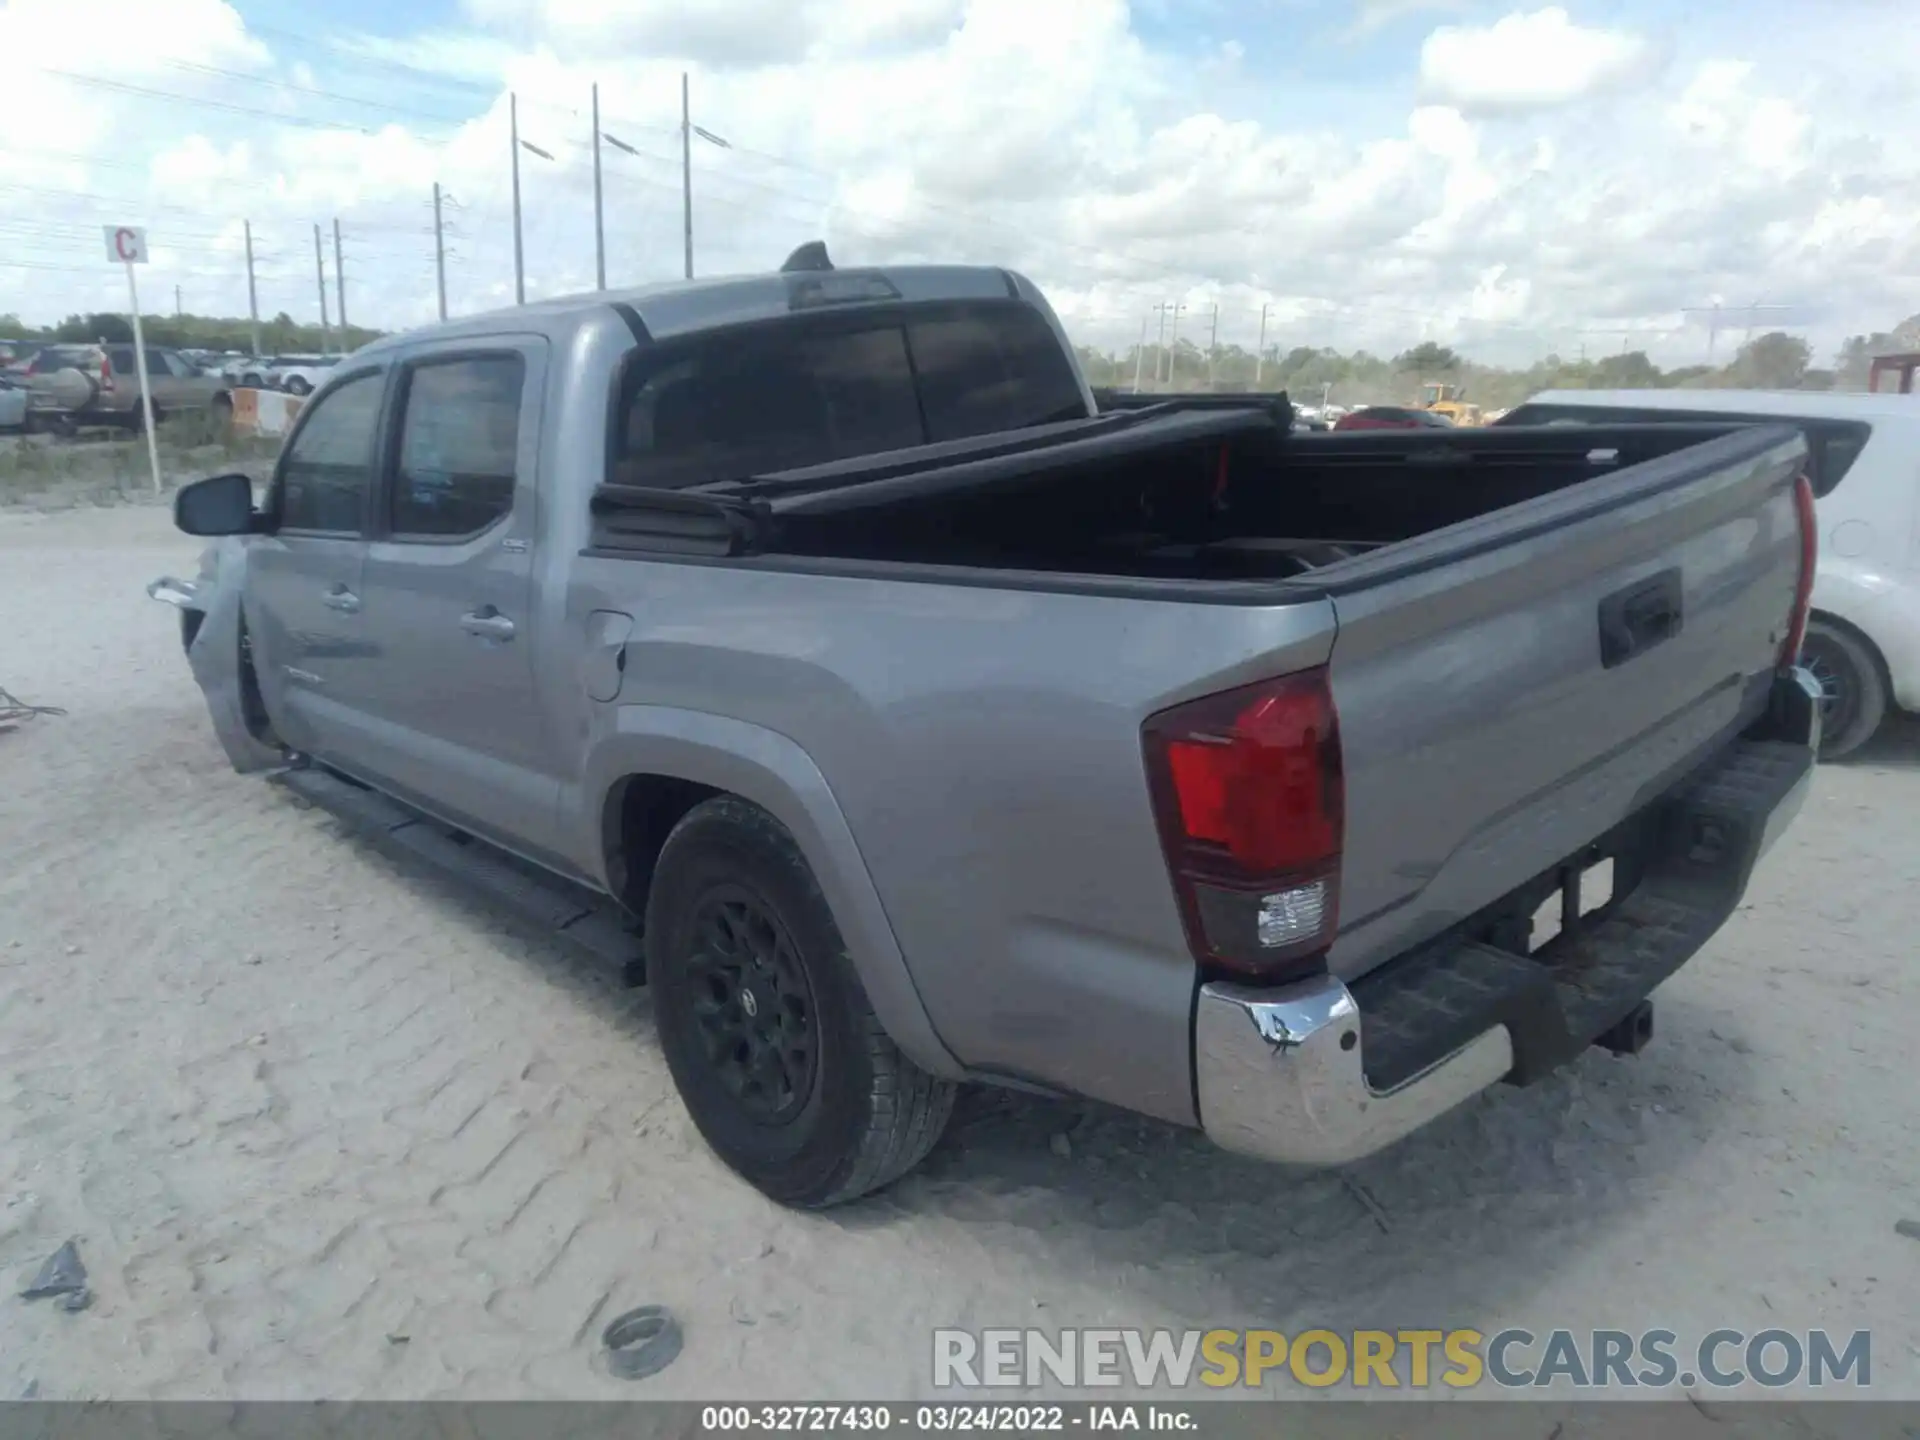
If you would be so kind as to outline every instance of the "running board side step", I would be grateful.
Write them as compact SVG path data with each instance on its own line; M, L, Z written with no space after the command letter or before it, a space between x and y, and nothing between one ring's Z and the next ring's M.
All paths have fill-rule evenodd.
M645 984L641 937L611 900L547 872L316 765L305 764L273 772L269 780L330 814L386 854L412 857L532 927L553 934L601 962L618 966L627 985Z

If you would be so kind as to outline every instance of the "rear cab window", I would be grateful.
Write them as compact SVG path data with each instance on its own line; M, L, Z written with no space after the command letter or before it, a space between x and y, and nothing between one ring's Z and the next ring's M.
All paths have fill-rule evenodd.
M1087 412L1077 376L1050 326L1034 308L1015 302L973 302L827 315L805 322L784 320L697 336L636 354L622 386L614 432L612 478L619 484L672 489L740 479L926 444L1078 418Z
M1809 478L1816 496L1828 495L1840 484L1870 440L1873 426L1863 421L1828 420L1802 416L1753 414L1654 407L1592 406L1526 403L1516 408L1498 422L1502 427L1521 425L1642 424L1788 424L1802 427L1809 450Z

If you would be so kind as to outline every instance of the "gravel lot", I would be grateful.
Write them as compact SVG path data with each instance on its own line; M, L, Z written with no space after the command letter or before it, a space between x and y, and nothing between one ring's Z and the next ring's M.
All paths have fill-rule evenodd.
M0 1297L0 1398L41 1397L635 1396L597 1367L597 1321L641 1302L670 1304L686 1325L686 1353L643 1393L678 1398L925 1395L934 1325L1027 1325L1620 1327L1871 1328L1876 1392L1920 1397L1920 1246L1893 1228L1920 1213L1913 1042L1920 1011L1913 939L1920 914L1920 727L1905 723L1856 762L1823 768L1812 800L1731 926L1660 994L1656 1045L1633 1062L1593 1053L1543 1087L1495 1092L1393 1151L1338 1175L1293 1175L1220 1155L1195 1136L1090 1108L993 1095L971 1097L925 1169L880 1198L822 1217L786 1214L735 1181L704 1151L672 1091L652 1037L645 997L418 872L377 855L273 786L229 773L179 650L174 613L144 598L149 577L190 567L195 551L151 505L0 518L0 687L67 711L0 737L0 1267L22 1278L65 1237L77 1236L97 1297L85 1314Z

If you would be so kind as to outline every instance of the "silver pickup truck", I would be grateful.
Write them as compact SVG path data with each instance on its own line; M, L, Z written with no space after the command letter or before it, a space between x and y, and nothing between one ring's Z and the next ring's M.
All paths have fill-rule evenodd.
M245 476L208 478L178 493L178 527L216 540L196 581L157 580L150 592L180 606L189 659L233 763L323 791L422 853L468 858L496 898L544 894L546 923L641 955L665 1058L700 1132L736 1171L782 1203L823 1207L887 1184L935 1144L961 1082L993 1083L1127 1106L1277 1163L1338 1164L1383 1147L1497 1082L1528 1083L1597 1044L1630 1053L1651 1033L1649 994L1721 926L1808 786L1819 726L1816 687L1795 664L1815 565L1802 436L1790 426L1702 425L1294 434L1281 401L1099 410L1052 309L1027 279L995 268L834 269L816 246L775 273L544 302L385 339L341 362L302 411L261 501Z

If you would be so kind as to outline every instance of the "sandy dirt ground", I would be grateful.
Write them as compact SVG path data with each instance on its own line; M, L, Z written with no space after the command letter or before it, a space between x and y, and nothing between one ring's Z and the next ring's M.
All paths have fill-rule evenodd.
M84 1314L0 1296L0 1396L87 1397L900 1397L928 1394L934 1326L1408 1326L1669 1328L1693 1339L1716 1327L1871 1329L1876 1392L1920 1396L1920 1243L1895 1234L1896 1220L1920 1216L1914 936L1920 913L1920 727L1904 722L1855 762L1822 768L1812 800L1732 924L1659 995L1657 1043L1636 1061L1592 1053L1546 1085L1491 1093L1391 1152L1338 1174L1296 1175L1224 1156L1195 1135L1089 1107L986 1094L970 1097L923 1170L878 1198L821 1217L784 1213L735 1180L704 1150L675 1096L653 1038L646 997L418 872L379 856L272 785L229 773L180 653L174 612L145 599L144 582L195 557L155 506L0 515L0 686L65 710L0 738L0 1272L23 1280L62 1239L77 1237L97 1298ZM669 1304L685 1323L685 1354L642 1388L608 1378L598 1357L598 1326L619 1309Z

